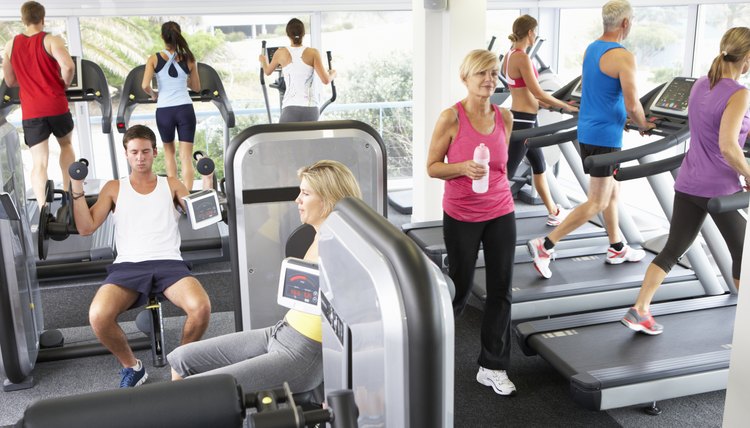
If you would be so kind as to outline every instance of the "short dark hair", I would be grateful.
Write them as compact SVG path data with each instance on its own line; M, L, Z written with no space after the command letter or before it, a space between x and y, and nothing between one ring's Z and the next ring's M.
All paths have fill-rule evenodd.
M45 10L44 6L39 3L35 1L26 1L21 7L21 14L22 22L26 25L30 25L37 24L41 23L45 16Z
M305 34L305 29L304 25L301 20L296 18L292 18L288 23L286 27L286 35L296 43L301 43L302 39Z
M152 149L156 149L156 137L153 131L148 127L144 125L133 125L127 129L123 137L123 146L127 151L127 143L134 139L145 139L151 141Z

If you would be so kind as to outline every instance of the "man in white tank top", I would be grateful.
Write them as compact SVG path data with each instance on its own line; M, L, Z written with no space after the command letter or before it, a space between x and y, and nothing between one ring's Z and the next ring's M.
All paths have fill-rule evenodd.
M181 345L199 340L207 328L210 314L210 302L207 294L197 279L190 274L190 267L181 258L178 224L179 214L176 205L186 208L181 198L189 192L177 178L158 177L151 169L157 153L155 134L148 127L136 125L129 128L122 139L126 156L131 169L130 175L119 180L111 180L104 185L95 204L89 208L84 197L83 180L72 180L72 194L74 215L78 232L83 236L92 234L105 220L111 211L114 218L117 257L112 265L107 268L108 276L94 297L89 310L90 324L98 339L122 364L120 387L133 387L142 384L147 378L145 367L135 357L123 331L117 322L117 317L130 308L144 305L152 294L161 295L186 312L187 318L185 322ZM204 180L204 187L210 180Z

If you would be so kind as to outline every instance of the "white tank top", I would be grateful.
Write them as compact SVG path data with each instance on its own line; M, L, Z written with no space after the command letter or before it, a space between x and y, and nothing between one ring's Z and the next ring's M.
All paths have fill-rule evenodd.
M140 262L150 260L182 260L180 249L181 241L178 225L179 213L175 207L167 178L157 175L157 185L151 193L143 195L134 190L128 177L121 178L119 190L114 213L115 237L117 256L114 263L131 262Z
M303 62L302 55L305 49L304 45L299 47L286 47L291 56L291 63L282 68L286 89L283 100L283 107L290 106L317 107L319 103L316 87L313 77L314 73L314 68Z

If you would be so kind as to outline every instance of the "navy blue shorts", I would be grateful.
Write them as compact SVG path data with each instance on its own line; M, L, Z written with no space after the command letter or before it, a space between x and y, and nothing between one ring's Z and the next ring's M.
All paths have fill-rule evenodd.
M150 295L155 295L163 298L163 292L181 279L187 277L192 277L190 265L182 260L150 260L136 263L129 262L113 263L107 267L108 275L104 283L117 285L139 293L138 298L131 308L142 306L146 304Z
M175 130L177 130L178 137L181 142L193 143L195 135L196 125L196 118L193 104L185 104L177 106L157 108L156 113L156 121L158 129L162 142L171 143L175 142Z
M586 144L579 142L580 150L580 156L583 162L586 157L594 155L618 152L622 149L620 148L599 146ZM584 163L584 172L592 177L612 177L614 172L619 166L619 164L615 165L608 165L587 169Z
M49 135L53 134L58 138L63 137L71 132L74 128L74 124L71 113L69 111L61 115L44 117L22 120L22 125L24 132L24 139L27 146L31 147L44 141L49 139Z

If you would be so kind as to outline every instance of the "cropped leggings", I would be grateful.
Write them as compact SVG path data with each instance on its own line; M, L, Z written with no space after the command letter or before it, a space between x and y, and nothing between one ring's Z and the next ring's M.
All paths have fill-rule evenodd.
M684 254L696 238L708 213L707 208L709 198L699 197L676 191L674 200L673 213L668 239L663 250L656 256L652 263L661 268L664 272L668 273ZM711 215L727 245L732 258L732 276L739 280L745 233L746 222L738 211Z
M443 230L448 259L449 275L454 282L456 290L453 306L456 316L462 312L468 300L473 284L475 270L480 242L483 248L486 270L486 286L487 294L481 330L481 349L478 361L479 365L485 368L495 370L506 370L510 363L511 341L511 318L512 278L516 240L515 212L497 218L481 222L465 222L457 220L444 213L443 222Z
M546 165L543 153L541 148L527 148L524 142L517 142L509 145L508 150L507 173L509 178L513 177L524 156L528 159L532 169L533 174L540 174L544 173L546 169ZM537 115L523 112L511 111L513 115L513 131L532 128L536 126L537 119Z
M322 349L321 343L306 337L282 320L273 327L233 333L186 344L177 348L168 355L167 360L172 367L182 378L216 374L231 374L246 392L256 391L280 387L286 380L294 393L312 390L323 382Z

